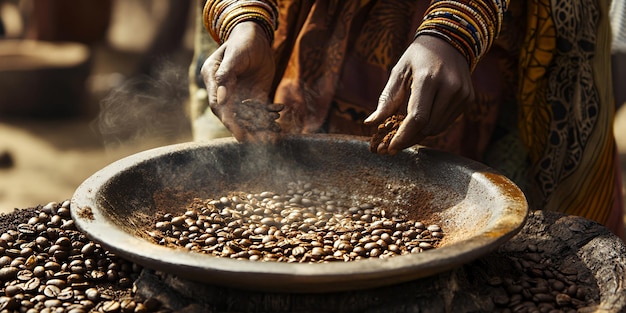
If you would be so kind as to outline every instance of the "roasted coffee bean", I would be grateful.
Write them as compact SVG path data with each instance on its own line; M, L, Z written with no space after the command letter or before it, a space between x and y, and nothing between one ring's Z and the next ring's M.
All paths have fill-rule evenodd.
M34 234L36 230L33 224L20 224L17 226L17 230L22 234L28 235L32 235Z
M86 296L88 300L95 302L99 301L100 299L100 293L97 288L90 288L86 290L85 291L85 296Z
M57 299L48 299L50 300L45 300L44 305L47 308L54 308L61 307L63 303L61 300Z
M11 266L6 267L0 268L0 281L5 281L3 282L9 281L15 278L19 272L19 268Z
M110 313L111 312L115 312L119 311L120 307L120 303L119 302L114 300L109 300L111 301L106 301L102 303L98 310L100 312Z
M26 291L30 292L38 289L41 283L40 279L36 277L34 277L29 280L23 283L23 289Z
M20 257L21 255L21 250L19 249L9 248L11 249L6 249L5 252L6 255L13 258Z
M136 307L136 302L131 298L122 298L120 302L120 308L122 312L134 312Z
M57 299L64 301L66 301L74 298L74 289L73 291L72 287L66 287L61 290L57 296Z
M63 287L64 289L67 284L67 283L65 280L61 279L49 279L46 283L46 285L52 285L62 289Z
M311 184L297 182L288 184L287 194L281 195L275 192L265 191L259 194L234 193L230 195L191 204L183 215L177 216L167 213L158 218L151 235L161 245L184 247L189 250L212 254L217 256L253 260L300 262L326 262L336 260L348 261L370 257L385 257L419 252L434 248L444 235L439 225L425 226L423 222L410 221L401 213L381 208L379 204L369 202L349 203L353 200L316 188ZM428 232L427 238L411 243L423 232ZM169 221L171 225L166 225L163 221Z
M18 280L22 281L26 281L30 280L34 276L31 270L22 270L18 272L16 276Z
M9 265L12 261L13 259L11 257L4 255L0 257L0 267L3 267Z
M2 296L0 296L0 311L9 310L14 310L19 308L20 306L20 302L16 299L12 297Z
M47 285L44 287L43 294L50 298L56 298L61 291L62 290L58 287L54 285Z
M21 284L17 284L19 285L10 285L5 287L5 295L8 296L12 297L24 291L24 289Z

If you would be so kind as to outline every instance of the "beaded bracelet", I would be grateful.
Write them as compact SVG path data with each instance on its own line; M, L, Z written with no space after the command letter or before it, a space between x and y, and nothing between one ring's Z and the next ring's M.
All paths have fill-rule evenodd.
M224 20L223 26L220 29L219 37L223 43L229 36L231 32L235 25L241 22L246 21L253 21L259 23L262 27L271 42L273 38L273 31L269 33L268 29L273 29L271 24L267 21L271 18L265 11L254 8L248 8L246 9L239 9L231 13L235 14L229 14L227 19Z
M229 36L233 28L239 23L246 21L252 21L257 23L261 26L271 43L274 38L274 32L278 26L278 13L277 2L273 0L208 0L205 4L203 11L203 23L205 28L214 40L219 44L223 44Z
M500 32L504 14L508 6L508 2L504 0L433 0L425 15L422 23L416 32L415 38L421 35L431 35L447 41L465 57L472 72L480 59L491 46Z

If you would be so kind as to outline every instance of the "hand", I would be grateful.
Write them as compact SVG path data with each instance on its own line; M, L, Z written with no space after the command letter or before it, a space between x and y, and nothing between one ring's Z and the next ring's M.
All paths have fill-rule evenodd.
M388 117L406 111L406 117L387 147L379 145L377 152L383 154L388 153L392 155L403 149L417 144L426 137L440 133L448 127L465 109L467 103L474 100L474 92L469 65L463 55L447 42L436 37L424 35L417 37L407 49L393 69L389 79L379 99L378 107L364 122L369 125L378 125Z
M212 110L238 141L272 141L277 135L277 126L274 122L281 108L275 105L267 105L269 101L268 96L275 70L275 66L272 48L268 39L262 28L254 22L242 22L234 27L228 39L203 64L201 72L207 88L209 105ZM249 104L242 107L242 103Z

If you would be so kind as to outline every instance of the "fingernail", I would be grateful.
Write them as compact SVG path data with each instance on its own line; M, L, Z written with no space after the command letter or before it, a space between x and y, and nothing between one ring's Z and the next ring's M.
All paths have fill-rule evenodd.
M217 103L220 104L224 101L227 95L227 91L225 86L218 86L216 94L217 98Z

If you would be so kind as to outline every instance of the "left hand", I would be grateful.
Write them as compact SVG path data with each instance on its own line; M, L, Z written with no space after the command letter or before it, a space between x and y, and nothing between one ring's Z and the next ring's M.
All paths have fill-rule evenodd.
M417 37L404 53L392 70L388 81L379 99L378 108L364 121L368 125L377 125L383 122L387 117L406 111L406 117L393 138L387 147L379 145L377 152L383 154L388 153L392 155L403 149L417 144L426 137L438 134L447 128L465 109L467 103L474 100L474 92L469 65L463 55L447 42L436 37L425 35Z
M282 107L274 104L269 104L268 96L275 70L275 64L271 44L264 31L256 22L244 21L234 27L229 37L205 62L201 70L207 89L210 108L239 142L275 141L280 131L280 127L275 122Z

